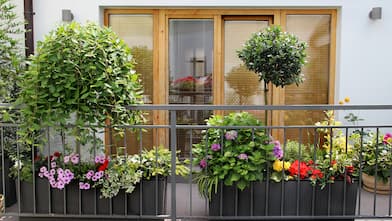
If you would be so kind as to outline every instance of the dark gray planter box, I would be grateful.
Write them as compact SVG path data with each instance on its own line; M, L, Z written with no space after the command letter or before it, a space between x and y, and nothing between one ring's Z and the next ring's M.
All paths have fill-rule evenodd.
M218 193L213 195L209 205L209 216L298 216L333 216L354 215L355 213L358 183L350 184L337 180L334 184L328 185L322 190L317 186L313 187L309 181L290 181L281 183L269 182L267 194L267 182L255 182L249 187L241 191L234 186L226 186L221 184L218 189ZM328 213L328 204L331 206Z
M58 214L65 215L69 214L78 215L125 215L164 215L164 209L166 182L165 178L153 179L149 181L143 180L141 185L137 185L134 191L130 194L125 193L125 191L120 191L118 195L110 199L100 198L100 193L99 189L79 190L77 183L72 183L66 186L65 190L61 190L49 188L49 184L46 179L36 178L35 193L35 205L36 213L41 214ZM33 183L21 182L21 189L20 193L21 201L20 205L22 213L34 213ZM23 217L24 220L29 220L33 217Z
M0 156L0 194L4 194L5 196L5 206L8 207L16 203L16 193L15 182L9 175L9 169L11 168L12 164L11 160L7 157L5 155L4 162L4 170L2 167L3 163L1 153ZM3 179L4 176L4 181Z

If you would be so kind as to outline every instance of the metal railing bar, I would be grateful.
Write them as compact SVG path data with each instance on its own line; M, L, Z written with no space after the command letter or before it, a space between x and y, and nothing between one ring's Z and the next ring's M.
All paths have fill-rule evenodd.
M193 203L192 196L192 183L193 179L192 175L193 171L193 156L192 152L193 136L193 131L191 128L190 133L190 144L189 142L190 148L190 152L189 150L190 158L190 165L189 182L189 191L190 193L189 198L190 196L189 213L191 217L192 215L192 201Z
M383 110L392 109L392 105L193 105L189 104L185 105L172 104L168 105L160 105L156 104L152 105L145 104L147 105L132 105L126 106L127 109L132 110L166 110L170 111L193 110L197 111L198 110L238 110L242 111L251 110L304 110Z
M172 173L171 180L171 212L170 216L172 221L176 221L177 212L176 209L176 160L177 140L176 141L177 136L177 132L176 123L177 125L176 118L176 111L171 111L170 114L170 138L171 144L170 142L171 150L171 175Z

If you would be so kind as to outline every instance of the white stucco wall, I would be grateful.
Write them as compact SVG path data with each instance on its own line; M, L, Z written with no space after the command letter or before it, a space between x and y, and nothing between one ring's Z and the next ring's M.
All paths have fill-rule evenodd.
M34 27L34 41L42 40L44 35L56 26L61 20L61 9L70 9L74 15L74 20L80 22L93 21L102 22L102 9L106 7L117 6L142 7L149 6L154 7L158 6L171 7L247 7L276 8L337 8L339 13L338 20L336 78L336 85L335 98L336 102L346 96L351 97L351 104L391 104L392 86L392 72L390 67L392 46L392 0L362 0L358 1L346 0L303 0L299 1L287 0L210 0L111 0L66 0L37 0L33 2L35 14ZM359 114L371 122L392 123L392 113L374 114L368 115L363 111ZM382 20L370 20L368 14L372 7L382 7Z

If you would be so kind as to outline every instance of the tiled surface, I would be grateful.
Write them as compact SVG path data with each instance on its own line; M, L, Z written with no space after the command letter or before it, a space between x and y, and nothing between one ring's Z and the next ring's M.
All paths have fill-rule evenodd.
M179 183L176 188L177 192L176 207L178 216L203 216L207 214L207 208L206 201L200 196L196 185L183 184ZM361 205L360 210L360 214L367 216L367 215L372 216L375 211L375 216L388 216L389 212L389 204L390 200L392 201L389 196L370 193L365 191L361 191L360 197ZM170 197L171 195L171 186L168 182L167 195L167 211L170 211L171 207ZM7 216L0 217L0 221L14 221L19 220L15 217ZM7 208L7 211L16 211L18 207L14 206ZM392 216L391 219L375 219L380 221L387 220L392 220ZM365 221L370 220L376 220L374 219L357 219ZM374 205L376 205L376 209L374 211ZM190 199L192 196L192 202ZM359 197L358 202L359 204Z

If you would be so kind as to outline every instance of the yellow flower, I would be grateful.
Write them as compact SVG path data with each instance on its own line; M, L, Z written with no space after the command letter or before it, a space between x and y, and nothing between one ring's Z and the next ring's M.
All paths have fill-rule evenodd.
M287 170L290 168L291 164L291 163L286 161L285 163L284 161L284 169Z
M350 98L349 97L345 97L344 100L347 104L348 103L350 102Z
M344 101L340 100L339 103L341 105L345 104L344 103Z
M278 172L282 171L283 167L283 162L279 160L275 160L273 164L273 169Z
M275 160L273 164L273 169L278 172L281 172L283 170L283 166L285 170L288 170L290 168L291 164L292 163L285 161L287 162L283 162L279 160Z

